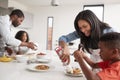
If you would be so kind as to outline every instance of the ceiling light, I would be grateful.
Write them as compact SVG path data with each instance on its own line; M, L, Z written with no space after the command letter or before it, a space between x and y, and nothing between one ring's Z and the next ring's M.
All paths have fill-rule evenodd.
M59 6L59 1L57 0L52 0L51 3L52 6Z

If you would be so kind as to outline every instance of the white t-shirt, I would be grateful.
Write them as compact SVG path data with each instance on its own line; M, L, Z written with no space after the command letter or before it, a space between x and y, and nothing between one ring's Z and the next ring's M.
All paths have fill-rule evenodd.
M10 16L8 15L4 16L0 16L0 56L2 56L5 50L4 48L6 45L7 44L13 46L19 46L21 43L21 41L14 38L14 36L12 34L10 29L12 21L11 23L10 18Z
M5 47L6 44L13 46L19 46L21 43L21 41L17 39L15 39L10 30L11 24L10 18L9 15L5 15L7 16L0 16L0 45L1 47Z

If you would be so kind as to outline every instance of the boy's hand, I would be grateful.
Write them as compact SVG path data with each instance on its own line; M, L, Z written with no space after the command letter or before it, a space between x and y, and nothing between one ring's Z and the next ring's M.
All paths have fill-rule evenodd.
M82 58L86 57L86 56L82 50L82 48L79 49L81 50L76 50L74 53L75 60L78 61L79 61L79 58Z
M79 50L76 50L74 53L75 60L78 62L80 57L81 59L82 57L82 55Z

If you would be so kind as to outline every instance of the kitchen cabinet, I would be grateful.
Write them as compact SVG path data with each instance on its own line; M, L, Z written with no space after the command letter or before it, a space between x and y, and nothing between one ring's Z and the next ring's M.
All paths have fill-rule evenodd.
M5 15L10 13L10 11L8 9L0 7L0 15Z
M18 27L24 29L29 29L33 27L33 14L25 11L23 11L25 18L21 25ZM0 7L0 15L9 15L10 14L13 9L14 11L14 8L12 7L6 8Z
M0 7L4 8L8 8L8 0L0 0Z

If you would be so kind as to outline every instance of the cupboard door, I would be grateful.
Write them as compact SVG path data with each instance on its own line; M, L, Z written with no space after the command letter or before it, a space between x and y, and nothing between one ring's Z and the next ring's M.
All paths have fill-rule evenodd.
M7 9L8 7L8 0L0 0L0 7L5 8Z

